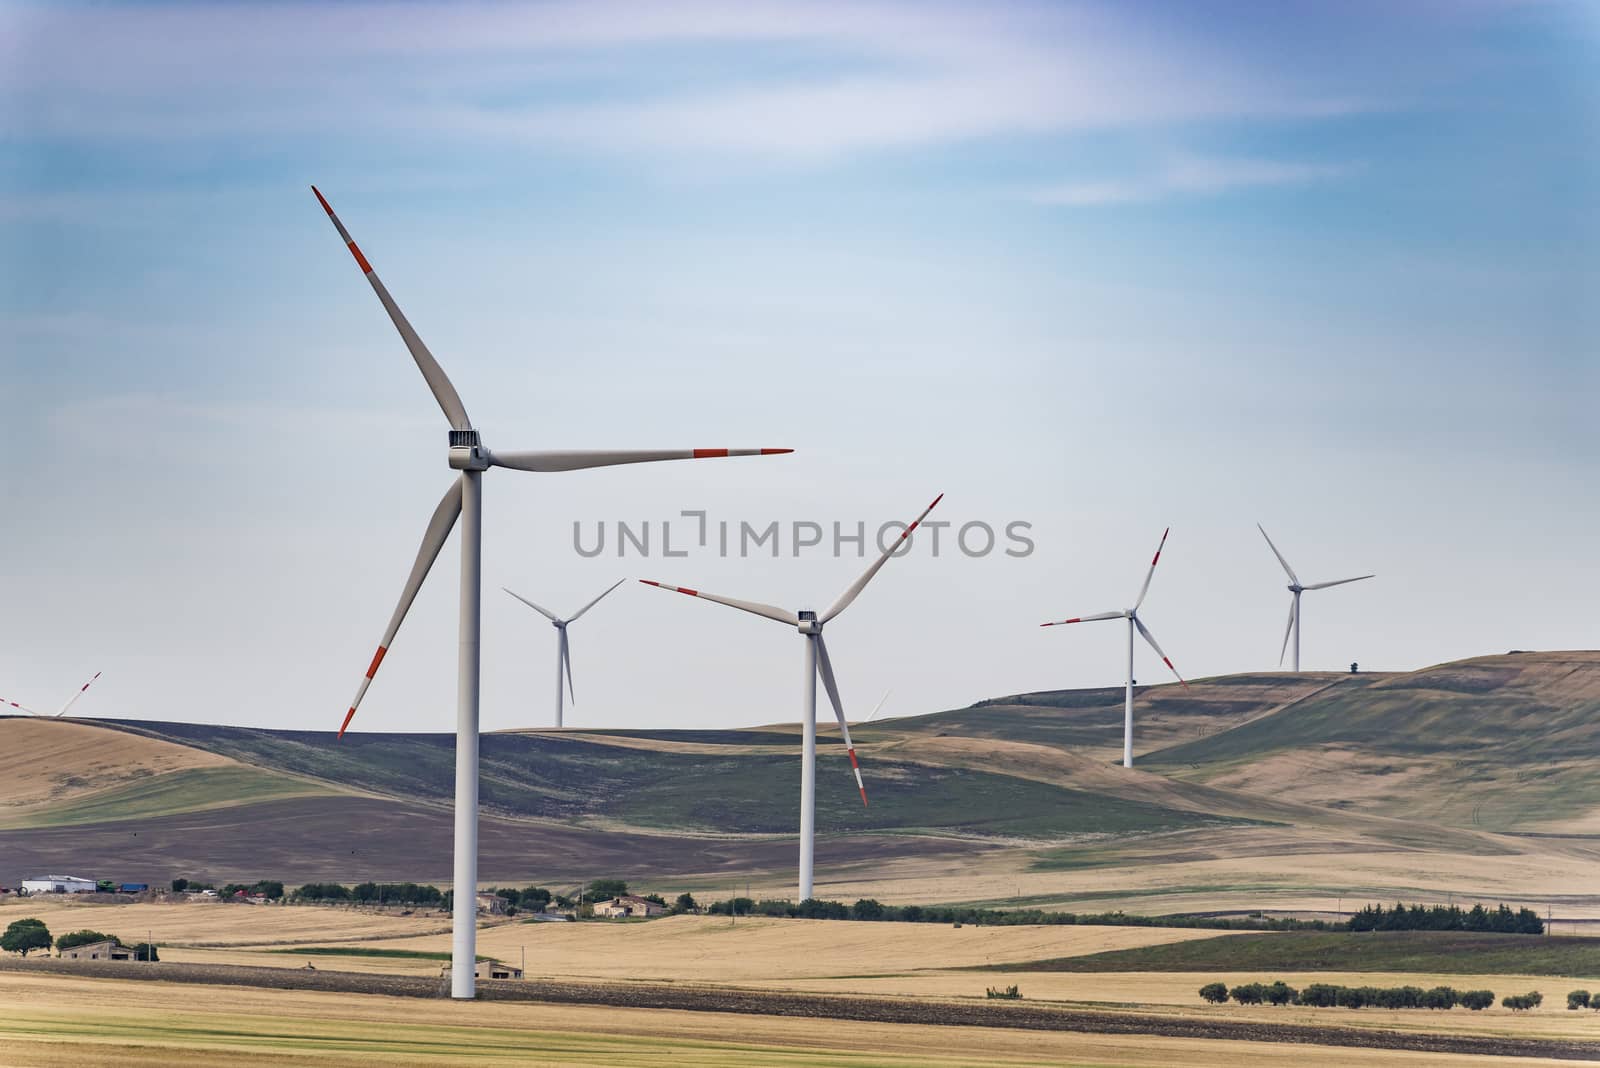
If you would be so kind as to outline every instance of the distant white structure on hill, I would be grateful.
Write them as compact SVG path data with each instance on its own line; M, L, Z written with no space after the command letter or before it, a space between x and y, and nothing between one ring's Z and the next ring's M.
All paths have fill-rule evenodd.
M610 918L649 917L664 915L669 911L665 906L635 895L623 895L595 905L595 914Z
M23 891L30 894L39 893L91 893L96 891L95 880L78 877L57 875L48 875L44 877L24 880L20 886Z

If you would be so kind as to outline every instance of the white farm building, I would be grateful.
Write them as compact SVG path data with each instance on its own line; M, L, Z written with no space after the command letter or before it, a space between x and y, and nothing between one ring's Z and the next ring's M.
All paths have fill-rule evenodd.
M22 882L21 889L29 894L44 893L92 893L97 889L94 880L79 877L56 875L48 875L41 878L27 879Z

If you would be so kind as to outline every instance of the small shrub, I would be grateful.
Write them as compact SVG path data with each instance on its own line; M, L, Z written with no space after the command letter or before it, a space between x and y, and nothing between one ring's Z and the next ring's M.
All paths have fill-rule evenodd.
M1591 1007L1591 993L1586 990L1579 989L1569 992L1567 996L1567 1010L1573 1010Z
M1212 982L1201 987L1197 993L1206 1001L1213 1004L1225 1003L1229 998L1229 993L1227 985L1221 982Z
M1007 999L1016 1000L1022 998L1018 985L1013 985L1003 988L987 987L987 997L991 999Z

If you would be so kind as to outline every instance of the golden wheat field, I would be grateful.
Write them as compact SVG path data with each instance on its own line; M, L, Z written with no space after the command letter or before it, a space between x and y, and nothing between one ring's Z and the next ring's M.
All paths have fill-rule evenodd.
M668 1063L724 1068L773 1065L788 1068L959 1068L1013 1064L1221 1068L1278 1068L1290 1057L1301 1068L1366 1068L1394 1065L1422 1068L1483 1068L1488 1058L1238 1041L998 1030L985 1028L870 1023L498 1002L456 1003L353 994L260 990L0 974L0 1041L5 1064L21 1068L203 1064L254 1066L322 1065L331 1066L477 1064L643 1068ZM1534 1068L1571 1062L1519 1058L1516 1064Z

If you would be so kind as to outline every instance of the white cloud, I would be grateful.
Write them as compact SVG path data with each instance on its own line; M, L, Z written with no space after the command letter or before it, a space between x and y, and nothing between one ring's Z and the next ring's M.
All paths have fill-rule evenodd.
M0 133L171 139L316 133L433 135L627 152L744 154L758 157L813 159L884 148L947 143L986 137L1229 118L1322 115L1364 106L1348 83L1304 70L1289 60L1238 53L1218 42L1102 7L1022 4L980 9L956 4L702 3L447 5L16 7L0 48L0 88L23 106L3 108ZM692 89L651 59L695 51ZM760 67L761 47L799 56L806 62Z
M1150 202L1181 196L1209 196L1250 189L1299 185L1336 179L1357 170L1350 164L1305 163L1259 159L1187 156L1176 158L1151 173L1121 179L1071 182L1029 191L1025 197L1041 204L1081 207Z

